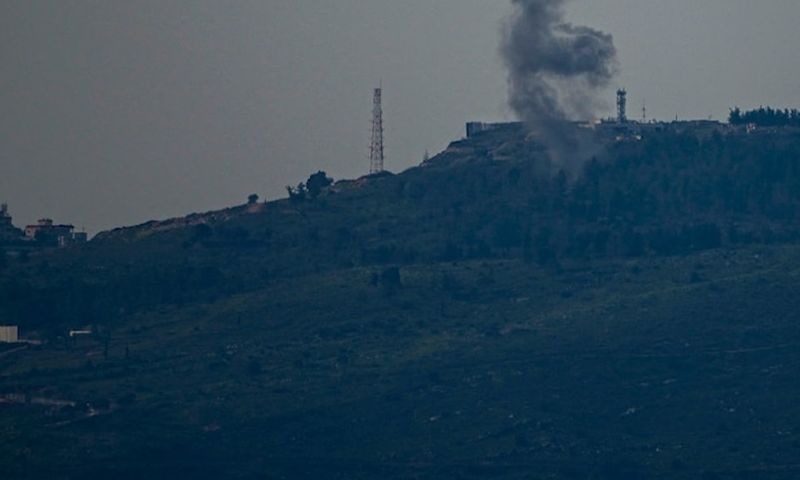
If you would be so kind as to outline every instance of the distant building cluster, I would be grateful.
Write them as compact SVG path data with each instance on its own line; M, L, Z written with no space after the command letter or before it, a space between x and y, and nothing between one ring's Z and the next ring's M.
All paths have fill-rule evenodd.
M697 133L710 133L716 131L739 131L752 134L758 127L754 123L738 124L734 122L726 123L713 120L686 120L662 121L648 120L646 107L642 106L642 120L633 120L628 115L627 109L628 103L626 90L620 88L617 92L617 111L615 117L600 120L568 122L577 128L594 130L617 141L634 141L641 140L647 133L663 131L673 131L677 132L690 131ZM524 125L520 122L508 122L490 123L473 121L466 123L466 138L471 138L479 134L500 130L521 129ZM791 117L791 111L783 114Z
M480 133L491 131L506 129L517 129L522 127L522 122L507 122L491 123L474 121L466 123L466 137L471 138Z
M25 238L29 240L52 245L56 245L61 247L77 243L85 243L88 239L86 232L74 232L74 225L54 224L52 219L41 219L34 225L27 225L24 231Z
M23 230L14 226L12 217L9 212L7 204L1 204L0 209L0 246L21 247L59 247L88 242L88 235L84 232L76 232L74 225L56 224L49 218L40 219L36 224L26 226Z

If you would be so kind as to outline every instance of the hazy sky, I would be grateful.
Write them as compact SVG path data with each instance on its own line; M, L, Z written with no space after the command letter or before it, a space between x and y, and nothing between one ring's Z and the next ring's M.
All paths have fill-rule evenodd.
M8 201L18 226L44 216L96 230L240 204L252 192L271 199L285 194L283 186L301 181L320 168L338 179L358 176L366 171L372 88L383 79L388 170L399 171L419 163L426 149L434 153L462 135L464 122L471 119L507 120L505 73L497 54L500 21L510 13L510 0L1 0L0 6L0 201ZM639 111L646 97L649 114L658 118L725 117L730 106L800 105L800 66L796 51L800 41L800 1L791 0L573 0L569 19L613 33L622 65L618 85L628 87L631 110Z

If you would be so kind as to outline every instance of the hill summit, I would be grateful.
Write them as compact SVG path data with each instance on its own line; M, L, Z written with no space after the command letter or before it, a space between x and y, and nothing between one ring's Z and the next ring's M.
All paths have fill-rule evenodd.
M636 131L572 126L602 146L571 172L552 161L541 141L516 123L476 131L414 169L331 183L317 173L287 198L104 232L89 243L7 260L0 264L0 324L20 326L20 338L41 341L0 348L0 475L4 478L362 478L796 478L798 459L796 370L800 339L797 327L800 193L800 134L792 127L751 128L747 126L681 122Z

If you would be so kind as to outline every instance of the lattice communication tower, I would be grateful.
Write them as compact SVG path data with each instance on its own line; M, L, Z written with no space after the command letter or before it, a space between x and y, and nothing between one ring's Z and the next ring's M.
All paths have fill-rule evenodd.
M370 150L370 174L380 173L384 171L384 134L383 121L382 98L382 87L374 89L372 128Z
M618 123L627 123L627 115L626 111L627 105L627 92L624 88L617 91L617 119Z

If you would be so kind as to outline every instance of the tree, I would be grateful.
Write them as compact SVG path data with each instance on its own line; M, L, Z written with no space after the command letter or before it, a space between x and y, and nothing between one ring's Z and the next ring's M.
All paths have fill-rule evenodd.
M800 112L795 109L775 109L771 107L762 107L756 110L746 111L742 111L737 107L730 110L729 121L732 125L753 124L764 127L781 126L800 126Z
M286 188L289 195L289 198L292 203L299 203L303 202L306 198L306 194L307 192L305 184L301 183L296 187L287 186Z
M256 194L252 194L248 196L248 205L252 205L257 203L259 199L259 196Z
M729 119L729 123L733 125L739 125L744 123L742 117L742 113L739 107L736 107L730 110Z
M327 176L327 174L323 171L318 171L318 172L310 176L306 183L306 188L309 194L312 199L317 197L322 191L333 183L333 179Z

